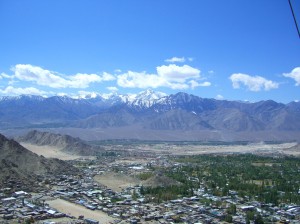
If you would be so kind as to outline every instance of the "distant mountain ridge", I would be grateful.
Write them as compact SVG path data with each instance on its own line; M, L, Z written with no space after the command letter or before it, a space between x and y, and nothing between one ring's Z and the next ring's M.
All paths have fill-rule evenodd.
M35 130L29 132L25 135L17 138L18 142L24 142L42 146L52 146L56 147L62 151L71 154L79 155L84 156L91 156L95 155L100 152L101 152L102 149L100 147L92 146L86 143L80 139L78 138L74 138L68 135L64 135L47 132L43 132Z
M60 127L69 128L99 128L103 129L110 128L126 127L131 128L139 128L141 133L145 130L181 130L186 131L231 132L237 134L241 132L251 132L253 136L259 131L271 136L274 132L278 133L283 132L290 133L295 137L300 131L300 102L293 102L286 104L278 103L272 100L262 101L254 103L211 99L203 98L193 95L181 92L169 95L151 90L147 90L138 94L126 95L111 94L109 95L92 95L76 98L76 99L65 96L56 96L47 98L36 96L4 97L0 98L0 125L2 129L7 128L56 128Z

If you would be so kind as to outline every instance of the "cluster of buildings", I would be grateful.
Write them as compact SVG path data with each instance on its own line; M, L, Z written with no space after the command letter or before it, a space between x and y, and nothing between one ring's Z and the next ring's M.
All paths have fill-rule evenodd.
M199 189L195 189L193 197L185 197L157 204L150 201L140 193L141 186L131 186L124 189L120 192L116 192L98 183L93 180L93 175L104 173L117 167L121 172L132 172L146 168L145 164L134 164L106 166L97 167L92 164L84 169L84 174L80 176L64 175L52 177L47 179L47 183L44 183L46 190L36 193L28 193L24 191L12 192L10 188L0 189L0 223L9 223L13 220L22 223L27 220L33 220L40 223L60 223L55 220L64 217L68 218L68 223L90 223L95 224L100 222L86 217L73 217L50 207L46 202L56 198L60 198L93 211L101 211L114 218L114 223L223 223L230 222L243 224L247 223L247 213L252 212L261 215L262 219L269 220L274 223L300 223L300 205L285 205L285 207L277 207L271 204L264 204L244 198L239 197L235 191L230 191L228 196L224 197L215 196L209 193L209 189L204 190L203 186L199 186ZM158 163L170 166L171 164L164 158L160 160L150 161L150 165L154 165ZM230 214L229 209L233 204L237 210ZM50 222L49 219L54 220Z
M36 203L37 202L32 195L24 191L19 191L11 193L11 188L5 188L1 189L0 198L0 216L2 219L1 223L9 223L13 220L20 223L24 223L28 221L44 220L52 218L58 218L65 217L66 214L61 213L52 209L48 206L40 202ZM10 194L10 197L6 197L6 196Z

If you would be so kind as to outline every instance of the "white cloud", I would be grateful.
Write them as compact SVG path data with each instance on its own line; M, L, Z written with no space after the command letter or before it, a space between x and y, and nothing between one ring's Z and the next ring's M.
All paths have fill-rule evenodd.
M77 74L69 77L69 80L66 79L65 82L66 82L65 84L61 83L63 85L60 87L67 88L67 87L74 88L85 88L89 87L89 84L95 82L100 82L103 80L99 75L93 74L83 74L79 73Z
M210 84L209 82L199 83L197 81L200 77L200 70L187 65L179 66L173 64L168 65L157 66L157 74L148 74L145 72L140 72L128 71L127 73L121 74L117 76L117 84L122 87L127 88L151 88L166 87L174 89L183 89L194 88L200 86L209 86Z
M218 100L223 100L225 98L221 95L219 94L214 98Z
M1 73L0 75L0 79L4 78L8 79L12 79L14 77L12 76L11 76L5 73Z
M157 88L161 86L166 86L167 83L166 82L163 78L158 76L159 75L151 74L146 74L146 72L137 72L129 71L126 73L122 74L117 77L117 84L122 87L131 88Z
M165 62L172 63L183 63L187 61L191 61L190 62L194 61L194 58L190 57L187 58L183 57L171 57L173 58L166 59Z
M44 86L57 89L70 88L84 89L89 87L92 83L96 83L115 80L118 86L126 88L139 88L143 89L148 88L155 88L164 87L174 89L184 89L208 86L210 86L211 82L200 82L201 77L200 75L201 71L199 69L186 65L179 66L174 64L163 65L156 67L156 73L153 73L129 71L124 73L114 75L104 72L101 74L95 74L77 73L69 76L28 64L17 64L11 69L14 73L10 76L4 73L0 74L1 79L6 78L10 79L9 86L13 86L12 84L16 82L30 82L37 85ZM110 86L106 88L113 92L118 91L118 87Z
M106 72L103 72L102 77L102 81L112 81L116 79L114 75L113 77L113 75Z
M279 87L279 84L270 80L265 79L264 77L258 76L252 76L245 74L240 73L236 73L231 75L230 78L232 82L233 88L237 89L241 87L241 85L243 85L247 87L250 91L254 91L257 92L263 90L267 91L273 89L275 89Z
M65 97L66 96L71 97L72 95L62 92L57 93L55 94L56 96Z
M166 59L165 62L174 63L178 62L181 63L185 62L187 60L183 57L179 58L180 57L171 57L173 58Z
M174 64L172 64L165 66L167 65L158 66L157 69L157 74L165 79L169 81L181 82L185 82L187 79L194 78L199 78L200 76L200 70L199 70L188 65L178 66Z
M25 81L30 81L35 82L39 85L49 86L53 88L60 88L65 86L66 84L66 80L56 75L52 72L48 70L43 69L37 66L33 66L28 64L18 64L12 69L15 73L14 75L17 79Z
M23 88L16 88L12 86L9 86L4 89L0 89L0 93L2 94L13 95L43 95L47 93L45 92L40 90L33 87Z
M112 92L117 92L118 90L118 88L113 86L109 87L107 87L108 90Z
M39 85L43 86L47 86L53 88L87 88L92 83L106 81L110 81L116 78L106 72L101 75L93 74L86 74L78 73L74 75L68 76L65 77L61 74L47 70L37 66L33 66L29 64L18 64L12 69L14 72L14 77L20 80L25 81L34 82Z
M95 92L83 91L78 91L78 95L73 98L77 98L82 99L89 98L96 98L99 94Z
M295 84L296 86L300 86L300 67L298 67L294 68L290 73L284 73L283 75L284 77L288 77L294 79L296 83Z
M12 86L13 85L19 81L16 81L12 79L13 80L8 81L8 85Z
M193 80L189 81L189 82L192 89L193 89L199 86L200 85L197 81Z
M115 69L114 72L117 73L121 73L123 71L120 69Z
M207 82L200 83L194 80L191 80L187 83L189 83L191 88L193 89L197 87L206 87L211 86L211 83L206 81Z
M204 87L212 86L211 85L211 83L207 81L204 82L199 84L199 86Z
M8 76L6 73L1 73L0 75L0 79L5 78Z
M172 89L187 89L191 87L187 84L185 83L168 83L168 87Z

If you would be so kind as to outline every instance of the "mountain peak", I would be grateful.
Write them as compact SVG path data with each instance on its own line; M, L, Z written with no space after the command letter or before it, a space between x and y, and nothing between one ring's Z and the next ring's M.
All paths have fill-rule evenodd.
M143 91L136 95L132 101L129 103L136 108L148 108L150 107L160 99L166 96L168 96L164 93L160 92L156 92L150 89L146 89L148 90Z
M200 97L192 95L193 94L190 94L182 92L180 92L176 93L174 96L173 94L174 98L174 99L179 100L183 102L189 102L194 99L198 99L197 100L201 99Z
M147 100L153 99L157 99L161 98L165 96L166 96L168 95L162 92L156 92L151 89L147 89L147 90L140 92L136 97L137 101L139 99L149 99Z

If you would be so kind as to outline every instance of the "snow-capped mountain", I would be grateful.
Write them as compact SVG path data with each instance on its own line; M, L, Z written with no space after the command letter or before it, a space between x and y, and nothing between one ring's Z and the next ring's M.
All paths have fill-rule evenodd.
M167 96L167 94L160 92L153 92L155 91L148 89L150 90L143 91L136 95L131 97L126 103L130 106L135 108L136 109L142 109L149 108L153 105L159 100Z
M136 94L119 94L114 92L114 93L105 94L93 93L87 93L85 94L83 93L78 96L77 96L72 97L72 99L85 100L88 102L92 104L96 104L99 106L108 107L116 105L125 104L129 106L135 107L136 109L141 108L149 108L159 100L164 97L168 95L167 94L160 92L156 92L150 89L149 89ZM65 98L67 96L61 96Z
M57 96L48 97L34 96L0 97L0 129L10 128L47 127L106 128L128 128L128 131L138 127L140 128L139 135L148 130L179 130L202 131L226 133L232 132L237 133L246 132L250 132L254 135L263 135L259 132L264 132L266 136L273 136L273 138L282 137L282 133L285 132L288 139L298 139L293 136L300 136L300 102L294 102L287 104L278 103L270 100L257 102L255 103L209 99L181 92L169 95L163 93L150 90L146 90L137 94L96 94L79 97Z

